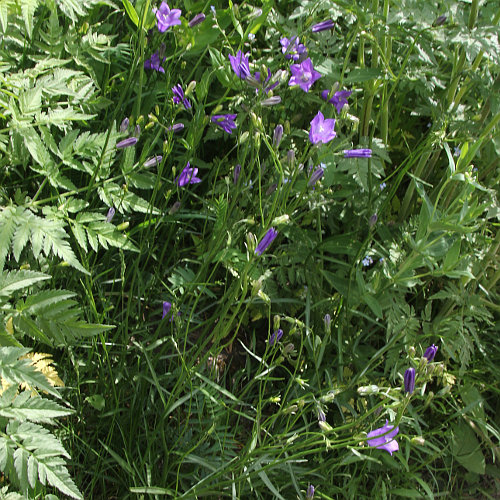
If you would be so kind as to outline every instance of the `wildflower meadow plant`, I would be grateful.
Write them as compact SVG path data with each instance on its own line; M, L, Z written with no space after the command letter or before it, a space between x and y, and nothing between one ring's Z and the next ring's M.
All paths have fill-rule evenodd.
M1 16L2 113L0 188L0 323L5 345L0 346L0 414L0 497L31 498L54 492L69 498L118 498L155 492L188 497L337 498L345 492L354 499L379 490L416 497L479 497L495 482L491 461L500 429L493 406L500 374L496 327L497 265L496 141L500 122L494 77L500 73L496 4L491 0L433 4L418 0L399 4L370 2L234 2L128 1L91 8L90 2L51 2L51 9L10 1ZM65 418L63 434L52 424L68 416L72 407L79 418ZM57 352L54 372L46 355ZM61 391L56 369L67 384Z

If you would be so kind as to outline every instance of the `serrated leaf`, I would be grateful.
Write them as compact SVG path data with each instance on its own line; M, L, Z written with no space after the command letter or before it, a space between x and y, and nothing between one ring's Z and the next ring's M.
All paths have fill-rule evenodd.
M15 211L15 207L5 207L0 213L0 270L4 269L5 260L10 248L12 239L15 231L16 225L14 218Z
M24 359L16 359L24 355L30 350L13 347L0 347L0 376L4 378L8 384L17 384L28 383L31 387L40 389L60 398L58 393L48 382L45 376L34 368L28 360Z
M26 390L12 400L4 393L0 399L0 416L11 419L16 419L20 421L28 420L34 422L45 423L49 423L56 418L69 415L73 412L67 409L55 402L38 396L31 397L31 391Z
M33 23L34 15L35 11L38 6L39 2L38 0L20 0L22 17L25 23L26 28L29 38L31 38L33 29Z
M18 290L21 290L41 281L50 279L51 276L43 273L32 271L22 270L20 271L0 272L0 296L8 296Z

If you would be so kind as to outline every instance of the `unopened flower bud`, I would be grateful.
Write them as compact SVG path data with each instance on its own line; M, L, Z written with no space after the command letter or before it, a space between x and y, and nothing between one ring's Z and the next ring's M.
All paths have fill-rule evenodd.
M279 329L280 327L280 319L281 319L279 315L275 315L273 318L273 325L275 330Z
M310 484L307 489L306 496L306 500L313 500L315 492L315 490L314 486Z
M234 167L233 176L233 183L236 185L238 182L239 177L241 172L241 168L242 168L240 164L238 164Z
M318 421L318 424L320 428L323 432L329 432L333 431L333 429L330 424L329 424L325 421Z
M279 216L274 219L273 218L272 225L277 225L286 224L289 222L290 218L288 214L284 214L284 215Z
M295 349L293 343L288 343L284 348L282 352L286 355L293 353Z
M253 233L249 232L248 234L247 232L246 238L247 248L250 254L253 254L257 245L257 239L255 235Z
M410 357L414 357L416 353L416 350L414 346L410 346L408 349L408 353Z
M266 196L268 196L273 193L276 189L277 187L277 183L273 183L266 191Z
M173 215L175 213L180 209L181 205L182 204L178 201L176 201L172 206L169 211L169 215Z
M281 103L281 97L279 96L273 96L266 99L264 99L261 103L262 106L268 107L276 105L280 103Z
M193 93L196 87L197 82L194 80L188 84L188 85L186 89L185 94L186 97Z
M411 443L420 446L424 446L426 441L425 440L422 436L416 436L412 438L411 439Z
M120 128L120 132L124 132L128 129L129 123L129 119L127 116L126 119L125 117L121 123Z
M129 226L129 222L127 221L128 222L124 222L117 226L117 230L121 231L126 230Z
M376 385L371 385L367 386L364 386L358 387L357 391L359 395L363 396L377 394L379 391L379 387Z
M110 207L107 214L106 221L106 222L110 223L112 220L115 214L115 210L114 207Z
M433 24L433 26L441 26L446 22L447 18L447 16L443 15L441 15L437 17Z
M273 143L274 147L278 148L283 136L283 126L279 123L275 128L273 136Z
M141 132L141 128L139 124L137 124L134 129L134 135L135 137L139 137Z
M294 405L291 405L287 408L282 411L286 414L294 413L298 410L298 406L296 404L292 404Z
M205 14L201 13L199 13L189 21L188 26L191 28L201 23L205 20L206 17Z
M331 331L331 318L330 314L326 314L324 317L324 320L325 330L328 333L332 332Z
M287 153L287 163L291 166L293 167L293 164L295 160L295 154L294 150L289 150Z

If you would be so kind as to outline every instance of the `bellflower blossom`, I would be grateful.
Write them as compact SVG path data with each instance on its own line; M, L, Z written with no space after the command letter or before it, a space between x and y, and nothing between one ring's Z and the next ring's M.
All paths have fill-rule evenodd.
M201 182L201 179L196 176L198 172L198 168L194 168L190 167L190 163L187 161L186 167L182 170L181 174L177 177L176 181L179 187L182 187L188 184L195 184Z
M333 28L335 23L330 19L327 20L319 23L312 26L312 32L314 33L322 31L331 29Z
M362 265L365 267L367 267L373 264L373 260L371 256L365 256L365 257L362 261Z
M292 74L292 76L289 81L289 86L299 85L304 92L308 92L311 87L317 79L318 80L322 75L318 71L314 70L311 59L308 58L299 64L294 64L290 67Z
M352 93L352 91L339 91L335 92L332 98L328 99L329 91L324 89L321 93L321 97L325 100L334 105L338 113L340 114L343 107L347 103L347 99Z
M411 395L414 391L415 387L415 369L411 367L406 370L404 376L404 389L405 393L407 393Z
M249 65L248 53L244 54L241 50L238 50L236 56L228 55L231 66L233 70L240 79L245 79L251 76Z
M164 301L163 304L163 310L162 319L163 319L167 316L171 309L172 305L170 302Z
M437 353L438 347L433 344L427 348L423 356L428 361L432 361Z
M214 123L224 130L226 133L231 134L233 129L237 127L235 120L237 116L236 114L227 114L225 115L215 115L211 117L211 122Z
M260 255L269 247L272 242L276 237L278 233L276 229L272 228L270 228L266 233L257 246L255 250L255 254Z
M177 84L171 89L173 93L173 100L174 104L177 104L181 102L186 110L191 108L191 104L189 100L185 97L184 92L181 85Z
M332 140L336 136L336 132L334 131L335 123L336 123L335 119L325 119L323 114L319 110L317 114L313 119L310 123L311 123L311 127L310 131L309 136L311 143L316 144L320 142L325 144Z
M164 57L162 62L161 60L160 62L160 57L158 52L156 52L152 54L151 58L144 61L144 69L153 70L157 71L161 73L165 73L165 71L161 64L165 59Z
M283 335L283 330L281 329L277 329L271 336L269 340L269 345L273 345L277 342L279 342Z
M399 446L397 442L394 438L399 432L399 427L394 428L393 425L388 424L388 420L386 420L386 424L382 427L374 430L368 433L367 437L372 439L367 439L367 444L372 447L385 450L391 454L395 451L399 451Z
M287 60L291 59L297 62L306 58L307 56L307 50L305 46L299 42L299 37L293 37L289 39L284 37L280 39L280 43L282 47L282 52Z
M181 13L181 9L170 9L166 2L162 2L159 9L153 8L153 13L156 13L157 23L158 29L160 33L163 33L173 26L181 24L180 17Z
M346 158L371 158L372 154L372 150L370 149L354 149L352 150L345 150L343 151L345 159Z
M237 164L234 168L233 177L233 181L235 185L239 182L238 181L241 171L242 168L240 164Z

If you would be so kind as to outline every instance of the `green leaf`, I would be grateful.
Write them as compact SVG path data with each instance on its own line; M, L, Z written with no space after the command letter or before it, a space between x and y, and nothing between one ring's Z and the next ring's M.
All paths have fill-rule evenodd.
M59 398L59 394L49 383L44 375L40 371L36 370L28 359L17 359L22 355L27 353L30 349L22 349L15 347L0 347L0 375L9 383L17 384L26 383L35 388L43 390Z
M137 13L134 7L130 2L129 0L122 0L125 10L130 19L134 24L137 28L139 25L139 18Z
M465 467L468 471L483 475L485 471L485 458L481 450L480 445L472 429L465 422L461 421L460 423L453 425L452 453L459 463Z
M40 272L20 270L20 271L0 272L0 296L9 296L14 292L28 287L38 282L50 279L51 276Z
M35 17L34 15L35 11L39 4L39 0L20 0L22 17L23 17L25 24L27 33L30 39L31 38L33 29L33 21Z
M36 396L32 396L31 391L23 391L16 397L17 386L11 386L15 393L11 396L5 391L0 398L0 416L21 421L26 420L43 423L49 423L56 418L69 415L73 412L53 401Z

